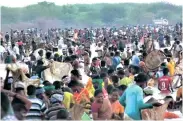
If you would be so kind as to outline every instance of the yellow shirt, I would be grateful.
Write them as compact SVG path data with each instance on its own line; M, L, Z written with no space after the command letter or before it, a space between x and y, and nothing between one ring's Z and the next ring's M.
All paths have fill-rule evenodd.
M66 109L70 109L70 104L72 104L73 103L74 105L73 94L68 92L64 92L64 99L63 103Z
M90 97L93 97L94 95L95 90L92 83L92 79L90 78L89 78L87 83L86 86L87 91L88 90ZM111 85L112 83L112 81L110 79L108 82L108 85ZM104 87L104 81L102 84L102 87Z
M129 77L125 77L119 81L119 85L126 85L127 86L132 83L132 79L129 78Z
M173 61L169 61L171 62L168 62L167 66L169 70L170 76L174 76L175 70L175 62Z

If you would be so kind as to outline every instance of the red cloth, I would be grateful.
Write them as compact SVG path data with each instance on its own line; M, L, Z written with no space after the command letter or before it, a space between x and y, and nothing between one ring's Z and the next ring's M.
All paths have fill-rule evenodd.
M164 76L158 79L158 86L162 94L163 93L170 93L169 87L170 89L171 81L172 79L168 76Z
M24 44L23 43L22 41L16 43L19 45L19 46Z

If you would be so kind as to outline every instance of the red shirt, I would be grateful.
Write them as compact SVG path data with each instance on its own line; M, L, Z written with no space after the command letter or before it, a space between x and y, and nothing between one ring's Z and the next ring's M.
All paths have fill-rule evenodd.
M158 86L162 94L163 93L170 93L170 92L171 78L168 76L164 76L158 79Z

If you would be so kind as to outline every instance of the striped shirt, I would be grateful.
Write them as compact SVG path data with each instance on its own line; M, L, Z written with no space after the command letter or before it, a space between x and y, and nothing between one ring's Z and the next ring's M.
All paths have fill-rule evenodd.
M64 106L63 106L59 103L54 103L56 104L52 104L48 109L45 114L47 120L56 120L58 111L65 108Z
M42 117L46 109L46 107L45 103L41 100L35 97L29 97L27 98L31 101L32 105L28 113L27 114L26 119L29 120L34 120L32 119L36 120L40 120L44 117Z

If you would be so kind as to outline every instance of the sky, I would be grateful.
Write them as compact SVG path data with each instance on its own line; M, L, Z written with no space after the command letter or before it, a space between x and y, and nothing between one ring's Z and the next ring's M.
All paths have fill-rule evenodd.
M162 1L171 3L177 5L183 5L183 0L1 0L0 5L0 6L15 7L23 7L28 5L35 4L39 2L45 1L49 2L53 2L58 5L73 4L78 4L76 3L83 4L81 3L85 4L100 3L123 3L127 2L132 3L147 3L158 2L162 2Z

